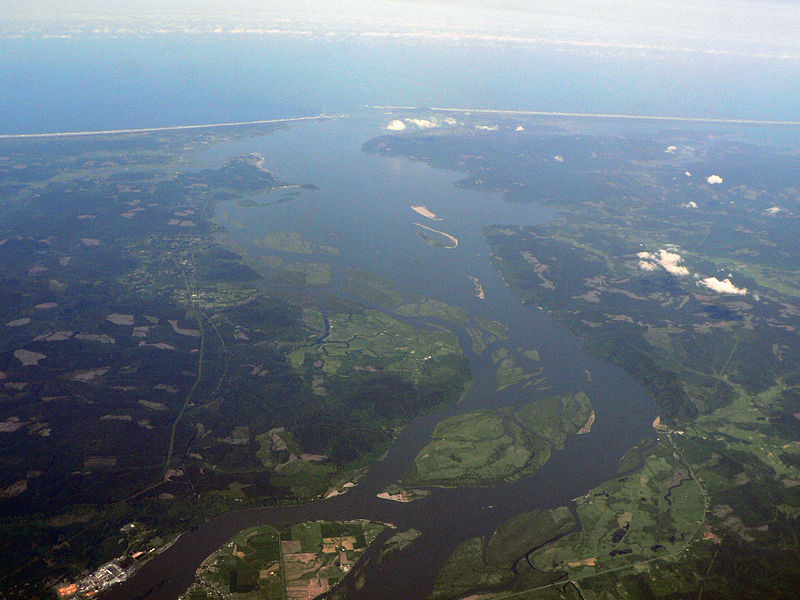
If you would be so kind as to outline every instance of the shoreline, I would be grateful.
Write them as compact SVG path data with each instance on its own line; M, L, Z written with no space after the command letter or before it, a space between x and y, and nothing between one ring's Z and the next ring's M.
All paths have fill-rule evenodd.
M800 121L782 120L769 120L747 119L704 117L623 114L607 113L592 113L524 110L511 110L479 108L432 107L426 109L433 112L446 112L468 114L477 114L534 116L603 119L668 121L681 122L709 123L744 125L785 126L800 127ZM369 108L388 110L407 110L420 111L419 107L408 106L374 105Z
M322 114L314 116L274 119L192 125L169 126L157 127L86 131L15 134L0 134L0 140L47 138L74 137L150 133L172 131L222 128L303 121L337 119L347 117L343 114L331 115Z

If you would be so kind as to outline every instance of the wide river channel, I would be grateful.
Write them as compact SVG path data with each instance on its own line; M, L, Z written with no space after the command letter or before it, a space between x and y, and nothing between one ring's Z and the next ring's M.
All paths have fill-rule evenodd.
M636 442L650 435L655 412L651 398L628 374L582 351L582 343L535 306L524 305L490 264L482 229L491 224L535 224L558 218L558 214L535 204L510 203L500 194L479 192L454 185L463 175L430 167L422 162L362 152L362 143L382 133L389 117L368 113L335 120L307 122L257 137L214 145L200 157L209 167L244 153L258 152L281 181L316 184L319 190L302 190L289 202L250 208L232 202L217 206L217 219L255 262L264 250L252 242L276 231L294 231L315 244L334 246L342 252L337 256L287 257L330 262L334 275L327 291L339 295L343 279L351 268L365 269L391 279L399 289L421 294L466 309L472 317L498 320L508 326L512 338L498 344L513 348L538 349L550 389L539 391L512 386L498 393L490 351L475 355L464 327L445 324L458 334L476 381L459 405L414 420L398 436L388 453L348 493L305 505L243 510L220 515L187 533L124 582L103 595L108 599L176 599L190 584L200 563L241 529L265 523L280 528L302 521L362 518L395 524L401 532L411 526L424 533L407 549L381 565L371 560L365 587L351 592L354 599L423 599L429 594L438 570L455 547L469 537L490 534L498 525L521 512L564 505L615 474L619 458ZM590 433L571 437L563 450L553 452L551 460L533 476L501 486L434 489L430 496L407 504L377 499L376 494L403 476L441 418L478 409L522 404L546 395L584 390L590 396L597 418ZM416 236L418 222L446 232L458 238L457 249L432 247ZM443 220L433 222L411 211L411 205L425 205ZM479 279L486 294L483 300L472 295L472 276ZM272 191L257 202L275 200L284 192ZM421 319L402 319L413 324Z

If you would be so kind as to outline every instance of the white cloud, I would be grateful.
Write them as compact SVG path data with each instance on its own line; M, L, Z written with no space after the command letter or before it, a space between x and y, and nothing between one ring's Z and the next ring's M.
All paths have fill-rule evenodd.
M665 150L665 153L672 154L676 153L677 151L677 147L673 145L669 145Z
M723 182L723 178L718 175L714 174L706 178L708 183L713 185L714 184L719 184Z
M392 131L402 131L406 129L406 125L400 120L393 120L387 125L386 129Z
M775 206L765 209L764 213L769 216L774 216L784 211L783 210L783 209L779 207Z
M406 123L415 126L419 129L429 129L434 128L438 126L438 122L434 120L422 119L410 118L405 120Z
M734 285L729 278L721 280L715 277L706 277L698 281L698 284L706 287L716 292L724 294L744 295L748 293L747 288L739 288Z
M688 268L682 265L683 260L680 254L663 249L661 249L657 258L653 259L657 262L666 270L673 275L688 275L689 273Z
M639 262L639 266L642 270L647 271L653 271L657 269L659 267L653 262L644 260L640 260Z
M564 162L564 158L563 157L559 155L555 155L553 158L555 161L563 163Z
M639 265L644 270L650 271L655 270L656 266L660 266L670 273L677 276L684 276L689 274L689 269L682 264L683 260L680 254L664 249L660 249L658 253L640 252L636 255L641 259ZM645 267L644 264L649 264L653 267Z

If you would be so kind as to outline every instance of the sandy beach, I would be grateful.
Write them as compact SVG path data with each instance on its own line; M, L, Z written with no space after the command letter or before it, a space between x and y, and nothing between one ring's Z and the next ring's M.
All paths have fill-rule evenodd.
M439 221L443 220L441 218L437 217L437 215L431 211L424 205L416 205L411 207L411 209L421 215L432 220Z

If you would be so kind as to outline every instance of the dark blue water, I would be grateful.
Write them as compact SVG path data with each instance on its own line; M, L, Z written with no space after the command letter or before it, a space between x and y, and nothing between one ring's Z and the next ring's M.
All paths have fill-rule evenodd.
M623 113L786 120L800 120L800 86L796 86L797 62L681 53L667 55L601 54L543 46L533 47L362 39L335 40L259 35L213 35L191 36L176 34L164 36L0 39L0 134L169 126L286 117L349 110L363 104L394 104L420 106L453 106L526 110Z

